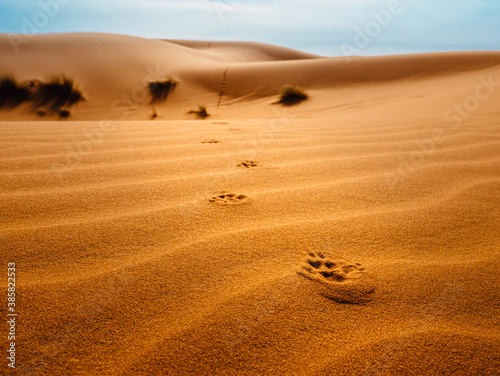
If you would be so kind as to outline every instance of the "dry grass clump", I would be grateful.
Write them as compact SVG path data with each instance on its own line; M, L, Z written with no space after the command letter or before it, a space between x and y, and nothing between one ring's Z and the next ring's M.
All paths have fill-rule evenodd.
M34 86L33 94L31 100L31 108L34 110L41 111L50 114L58 113L62 119L69 117L71 107L85 99L81 91L75 84L73 80L66 77L67 76L56 77L54 76L47 82L36 81L31 84Z
M178 81L172 78L168 78L167 80L163 81L157 81L148 83L148 88L151 99L149 105L152 106L153 112L150 119L155 119L158 115L154 107L164 104L172 92L174 91L178 84Z
M199 119L205 119L210 115L207 110L206 106L202 105L198 105L198 109L196 110L192 110L187 113L191 114L195 114Z
M31 93L28 84L23 83L19 83L14 77L10 76L4 76L0 78L0 109L5 108L9 109L13 109L25 102L29 100Z
M63 76L55 76L51 78L46 82L35 80L19 83L13 76L5 76L0 79L0 109L4 108L13 109L24 103L29 103L29 110L40 116L55 114L59 115L60 119L65 119L69 117L71 107L82 101L85 101L82 91L76 86L73 80Z
M307 93L301 88L297 86L293 85L285 85L280 89L279 94L280 98L279 101L275 102L277 104L281 104L287 106L295 105L303 101L308 99Z

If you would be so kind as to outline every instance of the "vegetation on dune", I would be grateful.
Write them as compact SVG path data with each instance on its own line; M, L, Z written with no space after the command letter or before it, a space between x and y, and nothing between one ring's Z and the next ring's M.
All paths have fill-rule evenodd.
M191 114L195 114L198 118L202 119L206 119L209 115L206 106L202 105L198 105L198 110L192 110L187 113Z
M27 84L22 84L17 82L15 78L11 76L4 76L0 78L0 109L4 108L11 109L15 108L24 102L28 101L31 96L31 92Z
M280 99L274 104L281 104L287 106L295 105L309 98L305 91L301 88L297 86L293 85L285 85L280 89L279 93Z
M34 93L31 100L31 109L40 111L41 110L49 114L58 113L61 118L66 118L70 115L65 116L72 106L82 101L86 101L82 93L76 86L72 80L64 76L60 77L53 77L47 82L34 82Z
M168 79L164 81L160 81L150 82L148 86L150 97L151 97L149 105L152 106L153 112L150 119L155 119L158 115L154 107L164 104L168 98L178 85L178 81L172 78L168 78Z
M64 76L58 77L53 77L46 82L35 80L20 83L14 78L10 76L5 76L0 79L0 109L4 108L13 109L24 103L29 103L29 109L41 117L57 113L60 119L65 119L69 117L71 107L82 101L85 101L83 94L76 86L72 80Z
M175 79L171 78L166 79L168 80L162 81L150 82L148 86L149 91L151 96L150 105L154 106L155 105L160 105L164 103L168 99L169 95L173 92L176 87L178 83Z

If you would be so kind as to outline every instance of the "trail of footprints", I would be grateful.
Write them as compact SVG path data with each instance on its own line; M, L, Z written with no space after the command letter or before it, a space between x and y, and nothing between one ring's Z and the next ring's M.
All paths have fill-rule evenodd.
M248 197L242 194L238 194L222 192L221 194L215 195L208 199L209 202L218 204L223 205L234 205L243 203L248 201ZM237 167L244 168L253 168L258 166L258 162L247 160L238 164Z
M311 281L315 282L316 289L318 293L332 300L340 303L355 304L363 304L370 301L376 288L372 278L365 271L365 267L358 263L353 263L340 258L334 258L325 253L312 251L307 253L306 257L297 270L297 274ZM209 198L209 202L220 205L236 205L241 204L249 200L246 195L222 192ZM246 160L239 163L236 167L245 168L253 168L258 167L258 162L250 160ZM203 143L217 143L220 141L212 140L207 140Z
M365 272L365 268L359 263L355 263L349 262L341 258L335 259L329 255L319 252L309 252L297 271L299 275L317 283L316 286L319 293L334 301L341 303L360 304L370 301L375 290L375 285L371 277Z

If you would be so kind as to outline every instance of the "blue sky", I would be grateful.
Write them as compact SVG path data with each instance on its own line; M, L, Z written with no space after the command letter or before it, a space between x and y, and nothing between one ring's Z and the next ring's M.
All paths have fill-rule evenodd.
M0 0L0 32L4 33L103 32L125 34L152 38L214 40L235 40L256 41L285 46L326 56L359 55L376 55L444 51L473 50L500 50L500 0L267 0L29 0Z

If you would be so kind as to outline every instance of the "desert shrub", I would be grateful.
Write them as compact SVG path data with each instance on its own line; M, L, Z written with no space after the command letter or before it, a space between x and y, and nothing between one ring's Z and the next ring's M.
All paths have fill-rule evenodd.
M60 77L53 77L47 82L37 82L33 83L34 87L31 108L34 110L42 110L49 114L58 113L62 111L68 111L74 105L82 101L86 101L81 91L77 88L72 79L62 76Z
M175 89L178 83L175 79L171 78L166 79L168 80L162 81L150 82L148 86L149 92L151 97L150 104L152 106L160 105L166 102L169 96Z
M160 81L150 82L148 85L149 93L151 98L149 104L152 108L153 111L151 117L151 121L158 117L158 115L155 109L156 106L164 104L170 95L175 89L178 84L178 81L172 78L168 78L168 79L164 81Z
M198 109L189 111L189 114L195 114L198 118L202 119L206 119L209 115L206 106L202 105L198 105Z
M0 78L0 109L3 108L13 109L15 108L24 102L30 100L31 92L27 84L22 84L17 82L15 78L11 76L4 76Z
M60 119L67 119L70 115L70 108L81 101L85 101L83 94L76 86L72 80L64 76L58 77L52 77L49 81L45 82L35 80L19 83L12 76L5 76L0 79L0 109L4 107L12 109L18 106L24 102L30 103L29 109L41 117L53 114L58 114Z
M281 88L279 92L280 97L279 101L274 103L285 105L289 106L297 104L309 98L304 90L297 86L293 85L286 85Z

